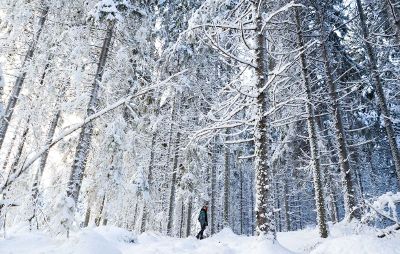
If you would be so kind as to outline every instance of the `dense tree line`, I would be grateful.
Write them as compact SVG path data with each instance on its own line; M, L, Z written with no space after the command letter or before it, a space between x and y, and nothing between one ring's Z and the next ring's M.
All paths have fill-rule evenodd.
M372 220L370 203L384 193L398 191L400 178L399 127L400 107L399 79L400 75L400 2L393 0L378 1L306 0L291 1L249 0L139 0L73 0L0 0L0 59L1 111L0 140L1 154L0 193L0 224L4 229L24 221L32 229L44 229L56 234L91 225L115 225L139 232L152 230L180 237L193 235L197 219L197 212L205 203L209 204L210 233L214 234L228 226L237 234L261 234L274 239L277 232L301 229L308 225L317 225L321 237L329 236L328 222L357 220L383 227L393 223L388 215L382 221L378 210Z

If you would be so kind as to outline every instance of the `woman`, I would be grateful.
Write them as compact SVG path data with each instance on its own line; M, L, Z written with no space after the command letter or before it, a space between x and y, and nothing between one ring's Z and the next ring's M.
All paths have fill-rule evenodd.
M199 215L198 220L200 223L201 229L199 233L197 234L196 238L201 240L202 239L204 238L203 234L205 229L206 229L206 226L208 226L207 213L207 209L208 209L207 205L204 205L201 210Z

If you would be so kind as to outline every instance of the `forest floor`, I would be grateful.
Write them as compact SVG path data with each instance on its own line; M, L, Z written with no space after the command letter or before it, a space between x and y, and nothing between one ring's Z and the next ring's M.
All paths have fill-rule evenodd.
M47 234L39 232L26 232L22 230L10 229L7 238L0 240L0 254L7 254L136 254L245 254L284 254L295 253L330 254L400 254L400 234L394 235L381 239L376 237L376 230L354 224L340 223L330 227L330 236L323 240L318 237L317 230L313 228L292 232L278 233L278 243L273 244L268 241L261 241L260 238L235 235L231 230L226 229L213 236L200 241L192 237L178 239L164 236L153 232L147 232L136 237L130 232L119 228L111 227L88 228L72 234L70 238L61 237L51 238Z

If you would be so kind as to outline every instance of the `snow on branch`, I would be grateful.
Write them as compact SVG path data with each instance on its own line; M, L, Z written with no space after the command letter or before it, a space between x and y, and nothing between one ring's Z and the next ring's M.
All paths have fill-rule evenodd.
M128 9L132 7L129 1L127 0L101 0L95 5L94 9L89 12L89 16L92 18L96 21L102 21L106 20L111 21L118 20L118 21L122 20L123 15L122 14L122 13L127 11Z
M291 2L273 12L269 13L268 14L264 19L264 24L261 30L261 31L265 31L264 30L270 20L274 17L282 12L288 11L290 9L294 7L305 7L305 6L301 4L297 4L293 2Z
M80 123L69 126L61 133L56 137L55 137L51 143L43 146L36 153L32 153L27 156L22 166L13 174L9 176L4 184L0 185L0 195L8 187L23 173L49 149L69 135L81 128L88 123L113 110L124 104L128 103L132 99L138 97L147 93L165 84L175 77L187 72L189 69L185 69L152 86L145 88L138 92L127 97L121 99L113 104L86 118Z
M371 203L368 201L366 201L367 206L372 209L363 217L365 218L376 218L380 216L381 216L394 222L397 224L399 224L396 208L397 204L400 203L400 192L395 193L389 192L388 192L378 197L377 197L375 201Z
M211 36L207 34L208 33L204 31L205 36L209 39L212 45L213 46L224 56L232 59L237 61L238 62L254 68L257 68L257 66L251 62L249 62L234 55L229 52L228 51L228 50L223 48L214 40L213 40Z
M366 211L363 215L361 221L365 223L380 219L382 218L393 222L394 224L380 231L377 237L382 238L386 236L394 233L400 230L400 225L397 212L398 207L397 206L400 202L400 192L395 193L391 192L388 192L384 194L371 200L364 200L365 210Z

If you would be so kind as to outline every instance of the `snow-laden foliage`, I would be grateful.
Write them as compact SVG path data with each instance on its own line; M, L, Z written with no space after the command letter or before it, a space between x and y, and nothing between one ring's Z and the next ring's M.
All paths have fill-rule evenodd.
M208 204L208 226L205 232L207 236L223 231L227 238L236 236L227 232L228 227L237 234L267 236L270 240L256 246L267 249L281 232L295 231L318 225L320 238L335 236L333 225L342 220L359 220L377 228L387 227L398 222L398 191L400 174L399 143L400 107L398 49L400 34L397 20L399 10L393 1L292 0L200 0L137 0L53 0L2 0L0 10L0 111L0 171L0 236L21 222L21 228L44 231L53 235L70 233L71 238L86 234L80 230L86 227L115 226L139 233L152 231L176 237L185 237L197 234L199 208ZM328 243L314 250L324 253L332 245ZM391 228L383 235L396 237L396 229Z
M115 20L120 21L123 19L124 12L127 12L132 6L128 0L100 0L89 13L89 16L95 20L96 21L111 21Z
M394 193L388 192L384 194L377 197L372 200L366 200L366 212L363 216L363 220L367 222L371 221L380 220L389 220L389 224L399 224L398 216L400 199L400 192Z

